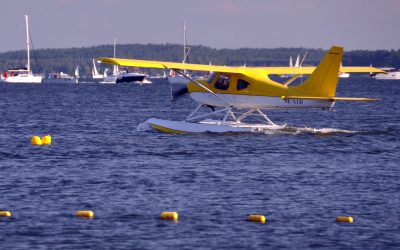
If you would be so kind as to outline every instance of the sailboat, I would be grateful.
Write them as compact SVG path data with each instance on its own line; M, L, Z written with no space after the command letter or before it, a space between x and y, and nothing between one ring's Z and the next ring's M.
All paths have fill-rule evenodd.
M98 73L96 66L95 59L93 59L92 77L94 79L102 80L105 77L106 73L105 73L102 75Z
M201 77L191 77L186 71L186 70L183 71L183 75L177 74L174 70L170 70L169 77L167 77L168 82L169 84L171 95L172 100L173 100L187 91L187 85L190 81L189 78L196 80L202 80L205 78ZM184 64L188 62L188 56L190 51L190 47L187 46L186 24L186 20L183 23L183 58L182 63Z
M79 69L79 64L75 69L74 75L76 80L77 80L77 84L79 79L80 78Z
M117 75L119 74L119 70L118 65L113 65L113 71L111 75L108 75L107 72L108 69L105 69L104 74L104 76L103 81L102 81L99 83L106 84L115 84L117 80ZM116 39L114 39L113 55L115 59L116 56Z
M169 74L169 77L167 78L170 85L182 85L186 86L187 82L188 84L188 79L181 75L177 75L175 71L173 70L171 70ZM188 56L190 49L187 45L186 26L186 21L184 21L183 26L183 58L182 63L186 63L188 58ZM186 74L187 74L185 70L184 72Z
M28 15L25 15L26 31L26 40L27 62L27 66L23 68L16 68L10 69L6 71L1 79L2 82L9 83L42 83L42 78L44 78L40 75L33 75L32 70L31 72L30 57L30 47L29 28L29 24Z

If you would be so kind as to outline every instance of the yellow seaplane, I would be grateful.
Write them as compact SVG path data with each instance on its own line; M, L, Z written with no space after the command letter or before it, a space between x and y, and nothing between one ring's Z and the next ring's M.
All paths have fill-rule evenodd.
M341 67L343 51L342 47L333 46L328 52L317 67L254 67L222 66L168 62L161 61L109 58L97 58L101 63L127 66L151 68L171 69L188 79L187 90L193 100L199 103L192 113L188 115L184 121L174 121L151 118L146 121L151 127L162 132L173 133L218 132L257 132L279 127L270 120L264 111L275 109L331 109L337 101L360 101L365 102L378 100L378 99L343 97L336 97L336 90L339 79L339 74L356 72L363 73L377 72L382 74L382 70L371 67ZM182 70L203 71L209 71L213 72L207 80L194 80L184 74ZM282 83L274 81L269 77L271 75L294 75L289 79ZM302 84L290 85L301 75L310 75Z

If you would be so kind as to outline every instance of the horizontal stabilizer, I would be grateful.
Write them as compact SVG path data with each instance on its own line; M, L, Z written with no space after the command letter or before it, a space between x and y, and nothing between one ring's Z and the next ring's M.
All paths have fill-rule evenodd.
M365 102L372 101L379 101L380 99L362 98L343 97L319 97L301 96L283 96L280 98L285 99L295 99L314 100L320 100L339 101L361 101Z

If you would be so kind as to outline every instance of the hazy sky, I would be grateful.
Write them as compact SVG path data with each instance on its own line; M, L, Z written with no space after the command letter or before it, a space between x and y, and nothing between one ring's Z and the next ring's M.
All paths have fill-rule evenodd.
M366 49L400 49L400 0L0 0L0 19L1 30L0 41L0 52L24 49L25 35L24 15L29 14L31 31L35 48L61 48L90 46L104 44L112 44L114 37L120 43L182 43L182 22L186 19L188 40L190 44L199 44L216 48L238 48L242 47L261 48L292 47L321 48L326 49L335 44L344 46L345 50Z

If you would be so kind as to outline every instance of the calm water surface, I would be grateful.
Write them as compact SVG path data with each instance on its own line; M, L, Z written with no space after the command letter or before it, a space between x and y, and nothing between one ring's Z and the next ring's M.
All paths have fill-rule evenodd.
M152 131L137 131L138 125L151 117L182 120L196 104L187 97L170 104L168 85L160 80L147 86L86 84L74 85L0 85L0 210L10 210L14 215L10 218L0 218L0 249L286 249L398 249L400 245L400 174L400 110L400 81L375 81L365 77L342 79L337 96L383 98L379 103L336 103L335 112L315 110L293 111L270 111L269 116L275 123L289 125L284 130L262 134L227 134L168 135ZM30 146L30 136L52 134L53 144L45 147ZM159 212L169 210L179 212L179 223L158 220ZM262 225L245 221L249 213L260 213L266 215L267 223ZM96 213L93 220L74 218L74 212L90 208ZM351 215L356 221L352 224L337 224L334 220L337 215Z

